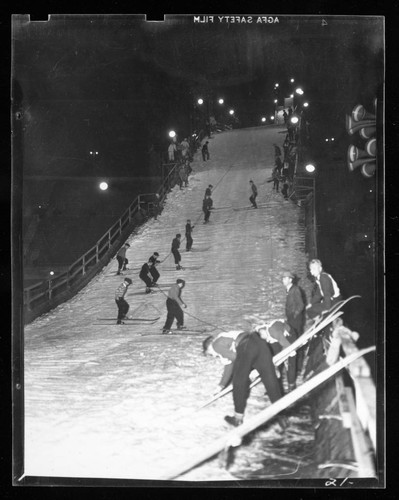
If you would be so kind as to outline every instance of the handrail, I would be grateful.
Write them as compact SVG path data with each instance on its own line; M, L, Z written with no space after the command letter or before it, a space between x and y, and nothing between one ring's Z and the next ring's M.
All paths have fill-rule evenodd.
M48 279L24 288L23 292L24 298L25 320L31 320L65 300L87 283L87 278L92 278L96 273L118 249L122 243L121 238L128 230L139 224L134 220L143 210L146 217L149 213L155 202L142 200L151 196L159 195L157 202L160 206L164 201L168 192L177 183L177 162L162 164L168 166L168 172L156 193L146 193L138 195L115 223L101 236L93 246L71 264L68 269L52 279Z
M322 371L299 387L276 401L265 409L252 417L235 429L228 432L199 453L191 457L186 457L184 461L162 475L157 479L169 480L177 478L217 454L232 447L236 447L240 445L244 436L263 425L274 417L280 412L297 401L344 368L355 361L360 353L362 355L375 350L374 345L358 353L354 353L345 358L342 362L337 362L327 370Z
M356 396L356 412L362 428L364 432L367 432L369 436L375 452L376 450L376 393L375 385L372 379L370 369L367 363L363 358L359 358L356 362L353 363L348 371L352 379ZM327 355L327 360L328 364L333 364L339 358L339 354L341 347L346 356L359 351L356 345L359 335L343 325L342 320L337 320L331 335L331 340Z

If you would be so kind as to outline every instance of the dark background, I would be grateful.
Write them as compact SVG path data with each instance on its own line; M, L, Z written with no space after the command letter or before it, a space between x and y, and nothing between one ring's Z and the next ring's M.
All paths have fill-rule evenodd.
M259 126L260 116L273 114L275 97L282 105L284 97L300 84L305 90L305 98L311 102L306 115L312 126L312 153L320 162L319 176L326 167L325 137L335 136L336 156L341 160L338 173L362 203L367 188L357 174L348 173L345 163L347 136L344 127L345 116L358 101L370 109L383 77L382 20L374 18L326 17L327 25L322 25L320 17L280 17L279 24L193 24L192 17L175 17L167 23L150 23L128 16L67 16L55 15L50 22L27 22L23 17L16 20L13 36L13 87L14 105L22 112L21 159L23 175L23 256L27 276L39 270L46 277L50 268L57 270L69 265L96 242L140 192L152 192L160 181L160 164L165 158L168 142L167 131L173 128L177 132L179 140L201 127L207 114L226 120L228 108L233 107L240 127ZM105 178L112 188L104 194L97 190L98 181ZM340 196L335 205L342 212L347 212L344 199ZM195 103L200 95L207 102L201 109ZM272 93L275 81L280 82L279 94ZM216 101L221 96L226 100L222 108ZM296 84L288 84L293 75ZM98 151L98 156L90 155L90 151Z

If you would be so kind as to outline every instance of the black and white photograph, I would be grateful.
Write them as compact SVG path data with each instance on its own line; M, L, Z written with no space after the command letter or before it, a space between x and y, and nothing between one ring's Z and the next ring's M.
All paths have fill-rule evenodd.
M168 14L157 20L140 14L50 14L40 21L26 13L11 15L12 289L12 486L73 486L277 488L303 487L336 490L385 487L385 324L384 255L385 19L384 15Z

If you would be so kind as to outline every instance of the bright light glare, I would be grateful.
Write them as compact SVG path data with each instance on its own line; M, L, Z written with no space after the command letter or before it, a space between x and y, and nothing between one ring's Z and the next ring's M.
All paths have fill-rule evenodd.
M314 165L312 164L308 164L305 166L305 170L310 173L316 172L314 171L316 170Z
M54 271L50 271L49 274L52 276L55 274Z
M265 122L266 120L265 116L264 118L263 116L261 119L262 122Z
M271 118L269 119L274 120L275 117L273 115L269 117Z
M301 88L297 88L295 91L297 94L302 95L304 94L304 92Z
M203 100L202 98L199 98L197 102L199 105L202 105L204 101Z
M277 103L279 101L276 99L275 98L274 103Z
M292 94L291 93L290 98L293 98L294 96L294 94Z
M308 107L310 105L308 104L310 103L307 102L303 103L304 108L305 107Z
M290 82L293 83L294 83L295 79L294 81L294 78L291 78Z
M99 184L99 188L104 191L108 189L108 184L106 182L102 182Z
M224 102L224 98L223 100L222 98L218 100L219 104L223 104Z
M175 131L171 130L168 135L170 136L168 137L174 138L176 135Z
M291 118L291 123L295 124L298 123L299 120L298 117L294 116Z
M279 87L279 83L275 83L275 87Z
M232 109L229 111L230 115L233 115L234 114L234 110Z

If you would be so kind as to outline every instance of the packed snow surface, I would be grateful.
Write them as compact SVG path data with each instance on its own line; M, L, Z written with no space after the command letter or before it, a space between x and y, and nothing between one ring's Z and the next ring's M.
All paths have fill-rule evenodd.
M145 479L157 479L187 459L193 457L230 429L222 417L233 412L231 393L203 410L197 410L216 391L223 367L217 359L203 357L202 342L208 335L231 329L250 329L257 319L284 318L285 291L281 279L282 271L289 269L301 277L300 285L308 292L302 209L273 191L269 182L274 161L274 141L281 146L284 139L283 129L275 126L228 131L214 136L209 142L210 160L203 163L200 153L196 155L188 187L181 189L177 186L169 193L164 209L158 220L150 219L128 239L129 270L125 274L133 279L127 298L132 316L148 318L161 316L157 323L116 326L116 320L102 325L99 318L116 318L115 290L124 277L114 275L118 264L114 259L76 296L28 325L24 331L25 407L25 475L31 476ZM190 481L230 480L238 477L240 470L257 471L268 450L273 457L277 452L269 443L282 447L285 457L301 448L311 437L302 426L307 417L294 407L291 411L291 427L280 436L278 423L271 422L246 444L236 449L234 463L226 470L220 459L214 458L178 478ZM165 294L177 278L184 278L185 324L187 328L204 331L200 335L159 336L166 317ZM144 294L144 285L138 277L139 268L157 250L163 263L159 265L161 290L149 295ZM270 404L260 383L251 392L246 411L246 419ZM202 201L207 184L212 184L214 205L209 224L203 224ZM172 240L178 232L182 234L181 250L183 270L177 272L170 250ZM192 252L185 252L184 230L187 218L194 224ZM258 210L250 208L250 179L258 186ZM295 458L288 465L280 471L282 477L296 471Z

